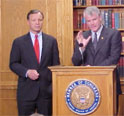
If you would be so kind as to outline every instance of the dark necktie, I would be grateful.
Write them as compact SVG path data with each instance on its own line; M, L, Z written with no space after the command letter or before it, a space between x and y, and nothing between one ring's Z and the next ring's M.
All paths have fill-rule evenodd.
M95 50L97 46L97 34L96 32L94 37L93 44Z
M37 59L37 60L39 64L39 46L38 35L35 35L35 37L34 48Z

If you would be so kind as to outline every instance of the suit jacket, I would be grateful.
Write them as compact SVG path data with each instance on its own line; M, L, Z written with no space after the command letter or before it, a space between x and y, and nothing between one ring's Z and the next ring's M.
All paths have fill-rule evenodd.
M116 65L118 63L120 56L121 51L122 43L121 35L119 31L112 29L103 27L99 40L97 44L96 52L94 49L92 41L92 37L88 44L84 52L82 57L80 50L79 52L79 46L77 40L76 43L73 56L72 55L72 60L73 64L77 66L82 65L100 66ZM91 31L90 30L88 31L83 33L84 37L86 38L91 35Z
M118 63L120 56L122 45L122 41L120 32L116 30L108 28L103 27L99 40L97 44L96 52L94 49L92 41L92 37L88 44L82 56L81 53L79 50L79 46L77 40L76 42L73 56L72 57L72 61L75 66L85 65L98 66L103 66L116 65ZM121 92L120 81L119 77L118 70L116 70L117 88L117 94L120 94ZM91 31L90 30L88 31L83 33L84 37L86 38L91 35Z
M43 46L41 58L40 64L38 64L33 46L30 35L29 33L25 35L18 38L14 40L11 51L10 56L10 69L14 72L19 76L18 81L17 97L18 99L27 100L33 100L39 95L39 91L42 98L47 98L45 99L51 98L51 90L52 76L51 72L48 68L48 66L50 66L59 65L60 63L59 59L59 55L57 43L56 39L51 36L44 33L43 34L42 36L43 40ZM38 79L36 80L31 80L30 78L26 77L26 73L28 69L35 69L38 71L40 75Z

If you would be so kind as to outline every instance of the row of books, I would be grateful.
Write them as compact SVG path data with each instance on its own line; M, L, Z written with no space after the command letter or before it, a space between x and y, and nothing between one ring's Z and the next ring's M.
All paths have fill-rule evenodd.
M83 16L83 11L81 10L74 10L73 15L73 21L74 29L88 29L85 19Z
M119 61L118 64L118 68L119 76L120 78L124 78L124 56L121 56Z
M124 0L73 0L73 5L76 6L90 5L123 5L124 4Z
M108 27L118 29L124 29L124 12L115 12L111 9L107 9L109 10L102 10L101 12L103 20L103 25L104 23L105 27Z
M109 10L101 10L102 17L103 19L103 24L106 26L104 27L108 27L118 29L124 29L124 12L115 12L111 9L107 9ZM88 29L85 18L83 16L83 10L77 9L79 10L74 10L73 14L74 12L73 17L74 29L82 29L86 30Z

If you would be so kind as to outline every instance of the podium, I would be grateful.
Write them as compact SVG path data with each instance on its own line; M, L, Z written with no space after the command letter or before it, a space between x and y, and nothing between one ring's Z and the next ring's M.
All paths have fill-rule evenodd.
M115 116L116 114L116 83L115 70L116 66L92 66L88 67L84 66L54 66L49 68L52 72L52 80L53 86L52 84L53 96L53 116L77 116L81 115L96 116Z

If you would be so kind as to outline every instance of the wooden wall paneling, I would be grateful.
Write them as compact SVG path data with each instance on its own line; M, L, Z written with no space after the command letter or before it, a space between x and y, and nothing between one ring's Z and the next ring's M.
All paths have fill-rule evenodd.
M17 87L16 89L16 84L10 82L9 84L11 85L8 85L8 83L5 83L1 84L0 82L0 92L1 90L0 95L0 101L1 99L0 104L0 116L17 116L17 110L16 95L16 91Z
M2 23L1 27L2 25L2 39L1 43L2 55L2 60L1 64L2 70L8 70L9 68L8 66L9 62L9 58L11 46L13 39L14 39L18 36L22 35L23 33L27 32L26 19L26 14L29 8L28 7L28 1L30 0L2 0L2 9L1 7L2 11L1 18Z
M72 12L73 6L72 8L73 4L72 6L72 0L67 0L69 1L65 0L64 0L64 4L63 4L65 8L63 9L64 13L64 17L66 17L62 20L64 20L63 24L64 22L64 27L63 31L64 31L63 39L64 41L63 40L64 44L63 48L64 46L64 51L66 51L64 55L62 56L64 56L63 60L64 58L64 63L67 65L71 65L71 59L73 51L73 33L72 35L73 27L73 19L72 21L73 17Z
M62 61L62 65L72 65L71 60L73 48L73 29L72 14L72 0L59 0L55 1L57 2L57 38L62 38L60 39L59 40L60 53L62 54L61 57Z
M71 60L73 48L73 35L72 33L73 29L72 31L73 27L73 22L72 18L73 20L72 13L72 0L68 0L67 2L67 0L63 0L63 13L64 15L62 21L64 25L62 26L64 26L63 29L63 33L62 37L63 37L62 39L64 44L63 45L63 50L64 52L63 57L64 61L64 65L71 65Z
M46 16L46 25L47 33L48 33L54 36L55 38L56 36L57 31L56 33L57 30L57 24L56 19L57 21L56 9L57 5L56 7L56 0L51 0L53 1L49 0L46 0L46 12L45 10Z
M1 78L1 84L3 82L4 83L5 82L9 84L9 82L13 83L12 82L14 83L17 82L18 77L17 76L17 75L13 73L9 70L7 71L1 71L1 75L0 80Z
M57 20L56 19L57 25L57 32L56 30L57 34L57 37L59 49L59 54L61 62L62 65L64 61L63 62L63 57L62 57L64 53L63 48L63 44L64 44L62 40L62 24L63 26L62 21L62 0L56 0L56 4L57 4L56 8Z

